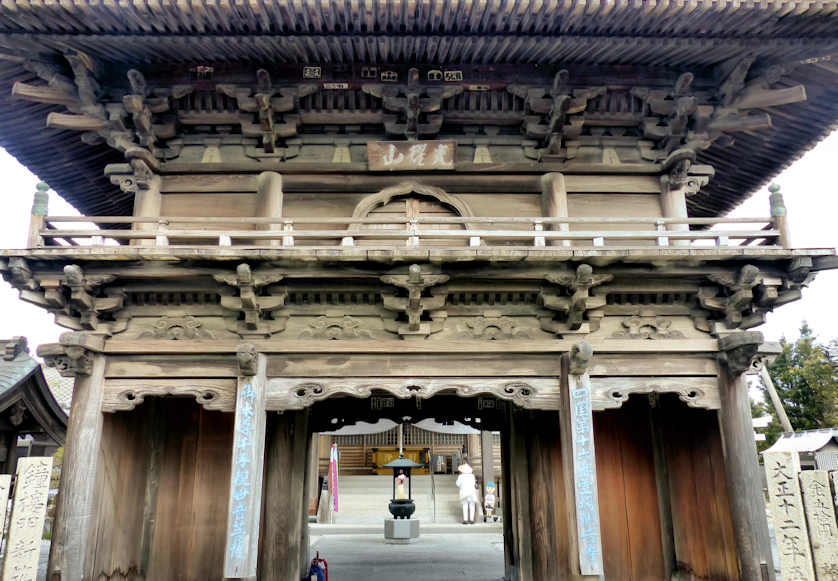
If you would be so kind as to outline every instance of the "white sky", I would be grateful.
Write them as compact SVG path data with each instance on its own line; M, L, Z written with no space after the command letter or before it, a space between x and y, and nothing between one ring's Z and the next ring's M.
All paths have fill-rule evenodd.
M835 132L774 180L784 192L793 247L801 248L833 248L838 246L838 181L835 177L835 166L838 162L838 132ZM759 328L769 340L777 340L783 335L790 339L796 338L801 321L805 318L823 342L838 337L838 270L820 273L812 285L803 291L803 300L782 307L768 315L767 323ZM3 177L5 191L0 219L0 248L20 248L25 245L32 199L38 179L0 148L0 173ZM57 341L60 334L66 330L54 324L53 317L42 310L19 300L16 291L4 282L0 282L0 338L22 335L27 337L33 354L37 345ZM769 215L768 191L764 188L734 211L732 215L756 217ZM50 192L49 215L68 215L78 213L54 193Z

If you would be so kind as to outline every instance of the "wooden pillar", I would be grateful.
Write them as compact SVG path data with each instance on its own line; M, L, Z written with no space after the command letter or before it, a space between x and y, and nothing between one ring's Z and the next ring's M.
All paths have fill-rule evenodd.
M31 209L30 224L27 244L27 248L43 247L44 243L39 231L44 228L45 222L45 217L48 212L48 194L49 186L45 183L41 182L36 185L36 192L33 199L33 204Z
M565 510L569 544L569 565L568 580L577 581L599 579L603 572L602 553L593 433L592 412L590 397L590 380L586 370L592 355L591 347L583 341L573 346L571 353L562 356L561 371L561 396L560 419L562 458L566 506Z
M511 577L517 581L542 581L534 579L532 567L531 516L528 455L527 450L527 422L524 416L525 412L510 404L508 425L509 431L508 442L509 454L504 460L504 467L509 466L508 475L504 483L509 492L509 501L504 510L504 520L510 519L512 523L512 560Z
M483 484L483 497L485 500L486 490L486 486L488 482L494 482L494 471L493 440L493 434L489 431L483 430L480 434L481 462L481 468Z
M133 217L160 217L162 207L161 180L160 176L152 173L141 160L133 160L135 187ZM153 223L133 224L132 230L139 231L155 231L159 226ZM155 240L150 239L146 240L132 240L130 245L149 246L157 245Z
M241 345L238 352L241 374L238 381L232 457L230 494L228 508L227 535L225 547L224 579L256 579L257 567L262 496L262 487L265 445L265 389L266 359L264 355L257 354L251 345Z
M311 433L311 440L309 443L307 484L306 489L308 493L308 510L307 515L310 515L312 510L316 513L320 489L319 482L319 442L320 438L319 433Z
M275 581L299 581L308 560L308 537L306 479L308 468L307 460L311 441L308 435L308 410L271 413L268 426L265 489L265 500L260 561L260 578Z
M283 214L284 197L282 175L276 172L261 172L257 179L257 192L256 215L259 217L275 217L280 218ZM281 222L259 225L258 229L267 230L281 230L282 226ZM274 239L262 242L270 246L282 246L282 239Z
M771 193L770 198L770 210L774 229L780 232L778 243L782 248L791 248L791 242L788 231L787 218L787 213L784 201L783 196L780 192L780 186L773 184L768 188Z
M662 213L663 217L670 218L688 218L688 213L686 199L686 187L673 184L670 176L666 175L661 177L661 189L660 200ZM685 223L683 224L669 224L666 230L673 231L689 231L689 225ZM669 245L678 246L690 246L690 240L674 240Z
M763 339L760 332L743 332L723 337L719 340L720 356L720 384L721 408L719 412L721 433L724 447L725 471L738 556L741 581L763 581L761 564L767 564L769 580L774 581L774 574L764 500L761 484L762 480L753 432L748 386L743 373L750 368L751 361Z
M38 354L44 357L48 365L57 367L63 375L76 377L65 443L65 450L54 522L47 577L49 581L79 581L92 578L94 550L92 535L96 515L95 500L103 423L101 408L106 357L88 351L77 344L70 344L82 334L64 334L61 339L67 353L46 353L44 349L54 345L43 345Z
M542 214L546 217L568 217L568 202L566 185L564 176L560 173L547 173L541 179L541 184L542 194L541 198L542 206ZM547 230L568 231L570 226L565 224L556 224L548 227ZM569 240L554 240L547 242L547 245L570 246L571 244Z

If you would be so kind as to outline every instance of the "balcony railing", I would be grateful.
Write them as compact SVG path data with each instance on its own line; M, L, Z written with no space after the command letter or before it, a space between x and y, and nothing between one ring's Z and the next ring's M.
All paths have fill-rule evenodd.
M557 217L471 217L361 218L195 217L55 216L33 217L29 240L29 247L80 245L103 245L108 239L119 243L163 248L172 246L284 248L296 247L343 248L356 246L390 248L395 246L476 247L496 246L531 247L560 246L577 248L594 247L729 247L760 246L788 247L784 217L760 218ZM113 228L120 224L131 226L125 229Z

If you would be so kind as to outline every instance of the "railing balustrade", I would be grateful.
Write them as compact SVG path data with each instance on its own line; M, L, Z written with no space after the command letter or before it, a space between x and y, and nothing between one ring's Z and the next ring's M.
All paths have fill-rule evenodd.
M550 245L581 247L622 246L710 246L723 247L760 245L783 246L784 231L776 225L774 218L672 218L650 217L464 217L366 218L325 217L315 218L239 217L137 217L114 216L44 216L29 237L38 247L56 245L102 245L107 238L123 244L133 242L155 247L181 246L316 247L351 247L363 241L366 247L421 246L431 243L437 246L511 246L544 247ZM259 226L282 224L280 229L250 229ZM112 228L119 224L131 225L132 229ZM85 228L73 228L72 224L88 223ZM645 229L635 229L640 223Z

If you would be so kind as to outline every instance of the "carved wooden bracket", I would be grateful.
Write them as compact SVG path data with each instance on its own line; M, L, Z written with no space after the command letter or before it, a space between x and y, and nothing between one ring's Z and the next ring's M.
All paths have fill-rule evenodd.
M362 398L370 397L374 390L382 390L402 399L414 397L421 399L429 398L449 389L464 397L483 395L492 395L527 409L558 410L560 405L559 382L557 378L503 378L499 379L481 378L418 378L365 377L361 378L272 378L267 383L266 409L276 411L306 408L318 401L337 395L344 395Z
M257 372L257 365L258 353L252 344L245 343L237 346L236 358L238 362L241 376L254 376Z
M399 296L392 292L382 291L382 305L389 310L405 313L408 319L407 325L385 320L385 329L398 333L402 338L415 337L423 338L442 329L446 315L444 309L448 290L444 288L433 289L428 296L422 296L425 290L448 281L449 275L431 273L429 268L414 264L407 269L407 274L402 274L402 268L380 277L382 283L407 290L407 297ZM421 321L422 315L426 312L430 314L431 321Z
M384 109L393 113L384 117L384 127L387 134L413 138L436 135L443 124L443 115L439 113L444 101L463 92L463 85L435 86L419 86L419 70L413 67L408 73L407 83L402 85L368 84L362 85L362 91L368 94L381 99Z
M569 369L570 374L575 375L581 375L587 372L589 366L590 366L593 355L593 348L587 341L580 341L573 345L569 353L569 360L570 364Z
M570 296L564 296L559 289L552 287L542 287L539 297L539 301L544 308L566 314L566 318L564 323L554 320L551 316L540 319L542 329L553 333L586 332L583 326L586 314L590 317L591 311L603 308L606 303L605 297L590 296L590 290L594 287L614 279L612 274L594 274L592 267L586 264L580 264L574 272L568 272L548 273L545 277L547 281L564 288L571 292Z
M111 322L101 322L99 318L101 314L113 312L122 308L125 296L121 289L108 289L105 296L97 296L97 288L116 279L115 275L91 275L84 273L78 265L68 265L63 268L63 275L45 274L34 277L24 259L15 257L9 260L8 272L4 275L20 292L20 298L45 309L54 314L58 324L75 330L89 330L111 334L124 330L125 321Z
M726 367L731 375L739 375L747 371L751 368L753 359L764 340L761 332L753 331L737 333L724 336L719 339L719 348L720 352L718 356L719 361Z
M285 305L288 294L286 290L273 284L284 279L284 274L273 272L252 272L249 264L243 263L237 266L236 274L219 274L213 275L215 280L237 288L240 296L221 296L221 308L244 314L244 322L234 330L245 336L257 335L267 336L284 330L288 317L280 317L274 312L282 309ZM262 315L270 314L272 321L262 321ZM267 287L267 295L262 291L263 287Z
M44 359L45 363L48 367L54 367L62 376L71 377L90 374L92 370L93 354L102 349L104 343L103 336L82 332L65 333L60 336L59 343L45 344L38 347L37 354Z
M709 310L723 312L728 328L747 328L762 323L762 317L758 316L753 319L746 317L752 309L754 300L754 294L753 289L760 283L762 275L757 267L750 265L744 265L736 276L730 273L723 273L709 274L707 278L728 290L727 296L719 296L719 287L700 287L698 291L698 299L701 306Z

